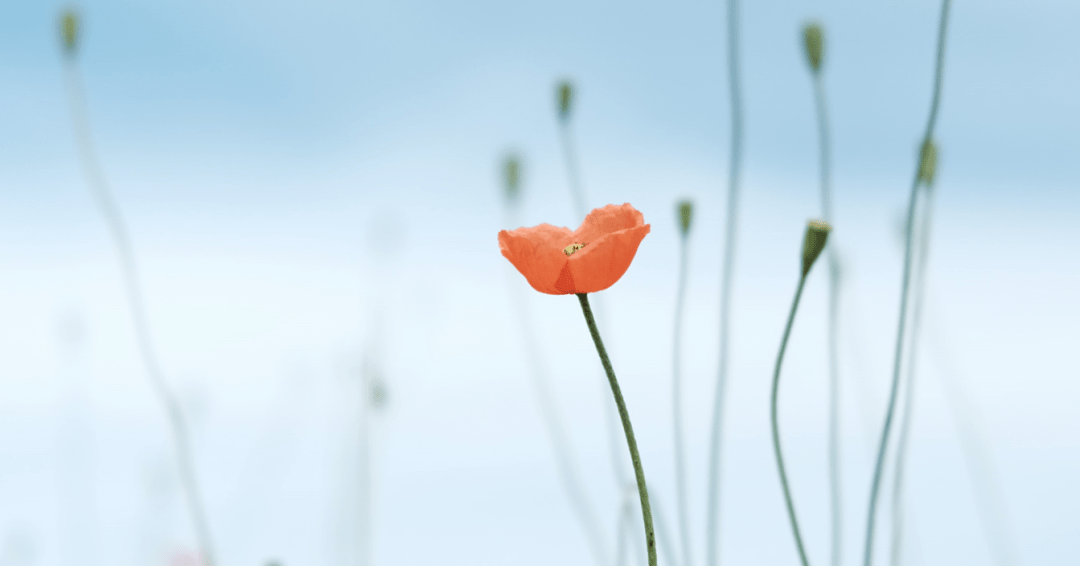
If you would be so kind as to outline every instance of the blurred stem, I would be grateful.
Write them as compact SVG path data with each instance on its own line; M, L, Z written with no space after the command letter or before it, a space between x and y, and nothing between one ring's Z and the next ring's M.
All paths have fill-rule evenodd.
M886 452L897 399L903 350L913 250L912 242L913 224L918 193L921 153L917 159L916 170L911 188L905 230L905 255L901 289L901 296L898 328L891 388L885 420L882 430L870 493L863 565L870 566L872 562L875 516ZM934 85L929 118L920 148L925 147L932 139L940 101L946 35L950 0L943 0L942 4L938 35Z
M587 212L586 200L580 177L580 171L569 117L564 117L559 120L560 135L571 193L574 203L576 213L579 219L584 219Z
M618 410L626 438L632 462L640 498L646 537L646 545L648 556L649 566L656 566L657 562L655 534L647 487L635 437L626 405L618 382L599 333L586 293L577 294L590 332L602 364L607 375Z
M537 398L542 418L550 440L555 457L555 463L571 506L584 532L595 563L599 566L609 565L606 543L595 512L580 479L579 469L558 410L542 357L539 351L531 317L520 285L511 285L511 293L518 315L530 368L531 382Z
M742 107L738 61L738 0L727 0L728 72L730 95L731 139L727 204L726 234L722 263L722 275L720 293L720 317L719 364L712 419L706 507L706 562L708 566L715 566L718 560L720 470L721 441L723 409L729 361L728 356L730 309L734 262L739 180L741 172L742 134Z
M778 423L777 403L780 372L783 358L806 279L805 275L800 277L782 339L778 355L773 378L771 398L771 418L773 446L785 499L786 506L797 548L803 566L809 565L799 528L781 450Z
M680 239L680 255L676 298L673 347L673 419L675 464L678 516L684 566L692 566L692 561L688 509L686 497L685 456L682 420L682 408L681 367L680 362L682 321L687 279L688 247L688 234L683 232Z
M831 566L839 566L842 558L842 492L840 472L840 398L838 340L839 278L839 261L834 251L835 244L827 249L829 271L828 337L829 391L828 449L829 471L831 535ZM831 149L825 93L820 71L812 72L819 137L822 213L824 221L834 224L831 182Z
M148 322L146 317L133 248L121 212L111 193L97 158L90 129L81 77L77 63L72 56L64 63L69 99L80 157L87 180L99 209L109 229L120 260L130 312L140 355L153 389L164 408L171 428L174 450L183 489L201 551L209 566L216 565L209 529L197 486L187 427L180 404L164 378L154 349Z
M933 187L926 186L926 195L923 206L923 212L919 227L917 262L914 278L912 325L908 352L906 385L904 389L903 410L897 444L892 501L892 532L891 565L896 566L900 563L904 517L902 496L905 465L913 412L917 356L925 292L925 277L933 203Z

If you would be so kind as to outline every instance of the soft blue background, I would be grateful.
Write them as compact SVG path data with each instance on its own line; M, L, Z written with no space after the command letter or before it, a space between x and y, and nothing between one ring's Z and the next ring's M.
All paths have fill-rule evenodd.
M705 446L716 364L717 296L729 125L722 2L278 2L158 1L80 3L85 33L79 58L98 152L133 234L155 335L166 370L194 420L197 461L222 564L347 564L356 523L352 511L356 362L377 334L392 399L374 432L374 561L378 564L590 564L586 547L561 490L529 383L507 284L522 285L496 251L495 232L506 226L499 190L499 160L510 149L524 156L525 196L519 222L575 225L554 119L554 84L565 76L577 84L574 125L590 204L632 202L653 226L626 278L604 294L606 334L639 434L647 473L669 517L674 517L670 437L670 337L677 248L673 202L686 195L697 201L685 346L694 541L702 543ZM1063 564L1073 559L1080 522L1076 348L1080 279L1080 110L1080 7L1072 1L956 2L952 15L938 138L941 150L926 336L909 486L909 564L987 564L989 557L950 413L937 381L946 356L983 417L1019 557L1024 564ZM136 357L115 254L79 169L56 34L59 3L10 0L0 4L0 462L0 564L158 564L193 541L170 459L167 428ZM722 559L735 564L790 564L796 561L768 443L768 376L795 280L802 222L818 213L815 121L798 29L811 16L827 27L826 83L833 126L837 248L848 267L844 312L846 564L858 556L871 461L889 376L901 265L896 232L929 102L938 3L912 2L746 2L742 14L746 141L724 484ZM814 274L786 359L782 417L794 488L813 564L826 562L824 277ZM587 484L612 538L621 494L611 480L602 403L610 402L575 300L528 294L534 321ZM878 559L886 560L888 505L882 509Z

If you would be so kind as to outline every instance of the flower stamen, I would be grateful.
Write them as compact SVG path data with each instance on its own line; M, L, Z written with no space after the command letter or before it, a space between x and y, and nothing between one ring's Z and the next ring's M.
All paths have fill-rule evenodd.
M570 256L577 251L585 247L586 243L574 243L564 248L563 252L568 256Z

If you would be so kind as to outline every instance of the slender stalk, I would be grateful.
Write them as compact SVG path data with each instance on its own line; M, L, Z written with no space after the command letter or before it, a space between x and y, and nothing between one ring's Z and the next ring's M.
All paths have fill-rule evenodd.
M771 417L773 445L787 510L801 562L805 566L809 565L799 528L781 450L778 423L778 390L781 366L797 309L806 280L805 275L800 278L781 342L774 373L771 397Z
M888 405L880 441L870 493L863 564L870 566L872 561L874 529L877 501L879 493L886 452L897 399L903 350L913 250L912 241L913 225L918 192L920 166L917 165L911 189L905 228L905 255L901 289L900 310L892 380ZM944 53L950 0L943 0L937 42L937 50L934 85L929 118L921 147L932 140L940 101L944 58Z
M970 396L963 386L961 377L946 345L946 336L940 335L929 343L934 346L935 360L939 367L936 373L945 395L961 445L965 461L993 564L997 566L1010 566L1018 563L1013 536L1007 518L1007 514L1001 493L993 459L986 441L987 435L984 422ZM928 327L942 333L945 329L939 324L935 324Z
M110 230L119 257L139 352L153 389L164 409L170 425L178 469L197 539L208 565L216 565L206 516L199 494L191 452L189 435L180 404L163 376L154 347L145 311L133 248L120 210L111 193L97 158L91 134L80 73L74 57L68 57L65 64L65 74L76 139L83 168L97 205Z
M529 365L531 381L539 406L541 415L553 449L556 465L565 491L575 515L583 530L595 563L599 566L607 566L609 562L606 543L595 512L580 478L579 468L572 452L564 424L561 418L552 392L543 358L538 348L532 320L520 285L515 284L511 286L513 300L517 311Z
M839 261L834 251L834 245L827 250L829 268L828 337L829 391L828 445L831 537L830 562L832 566L839 566L842 556L842 492L840 470L840 401L838 335L838 319L840 272ZM830 140L825 92L820 72L812 73L819 137L822 214L825 222L834 223L831 187L831 175Z
M564 117L559 120L560 135L571 193L578 218L584 219L587 211L586 199L584 193L584 189L581 182L579 166L572 132L569 117Z
M682 320L687 279L688 247L688 234L683 231L680 240L680 256L676 299L673 347L673 418L676 486L679 526L684 566L692 566L692 560L686 491L684 439L682 421L682 407L681 366L680 361Z
M731 140L729 168L726 229L720 295L720 325L718 378L715 393L711 431L707 498L706 503L706 562L708 566L715 566L718 560L720 470L721 439L723 411L729 361L728 351L731 298L737 222L737 211L741 166L743 118L738 53L738 0L727 0L728 72L730 94Z
M616 402L626 438L634 470L640 498L645 532L649 566L656 566L657 562L655 534L647 487L635 437L626 405L612 366L605 349L591 309L588 300L587 294L582 293L577 295L590 332L611 387L615 402Z
M892 498L892 533L891 564L897 566L901 558L904 511L902 494L907 451L914 409L915 386L917 355L924 305L926 272L933 205L933 191L931 186L927 185L918 239L917 263L914 279L912 326L907 364L907 374L900 428L897 447Z

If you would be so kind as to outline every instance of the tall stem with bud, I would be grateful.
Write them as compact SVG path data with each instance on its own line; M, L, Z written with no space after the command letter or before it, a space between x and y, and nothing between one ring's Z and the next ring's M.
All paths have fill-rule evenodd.
M784 355L799 303L810 269L825 246L831 228L827 223L819 221L810 221L804 237L801 274L782 338L774 372L771 395L771 418L773 446L786 506L797 549L803 566L810 566L805 550L799 527L781 450L778 419L778 399L780 371Z
M872 481L869 500L863 561L863 566L872 566L873 544L876 509L888 443L897 400L903 351L913 251L912 240L919 183L923 173L924 156L931 146L940 100L944 60L944 53L950 0L943 0L941 10L938 33L934 85L929 117L920 148L920 154L911 190L905 227L905 253L897 337L890 394Z
M200 550L209 566L216 566L208 523L197 484L187 425L180 403L166 381L160 366L151 336L139 281L134 251L121 211L109 189L104 173L97 158L90 130L80 73L77 62L80 22L77 13L69 10L62 14L60 24L61 38L65 56L65 67L69 98L73 118L75 134L84 171L99 209L110 230L120 261L139 352L153 389L164 408L171 428L173 444L179 474Z
M692 566L692 558L686 489L684 440L682 422L682 405L681 366L680 362L682 321L687 275L688 253L688 239L693 213L693 205L691 201L685 200L677 204L677 211L680 230L680 248L678 277L675 312L673 348L673 420L676 484L679 527L683 556L683 566Z
M828 249L829 293L827 330L829 378L828 454L830 503L830 553L832 566L839 566L842 556L842 492L840 472L840 400L838 334L840 268L834 245ZM822 77L822 68L825 44L824 30L820 24L810 23L803 28L804 48L812 78L819 137L821 203L823 220L830 223L834 221L832 200L831 177L830 141L825 92Z

